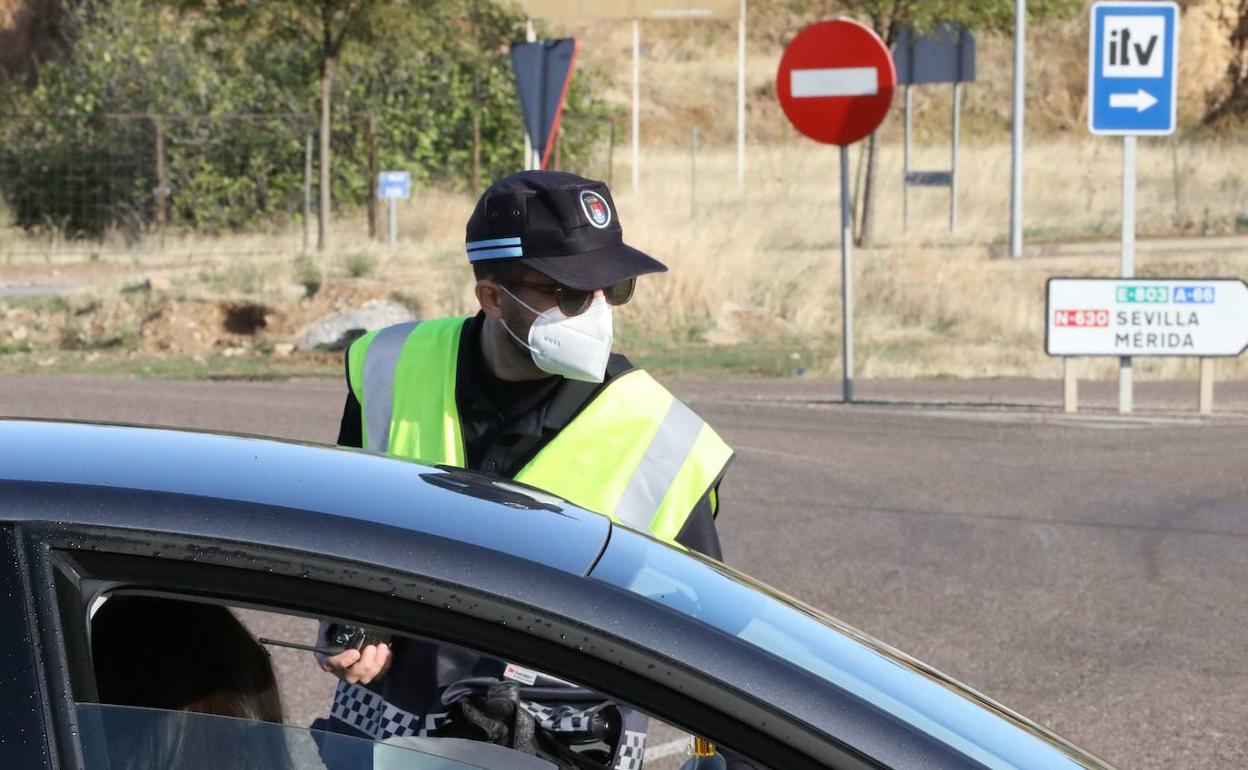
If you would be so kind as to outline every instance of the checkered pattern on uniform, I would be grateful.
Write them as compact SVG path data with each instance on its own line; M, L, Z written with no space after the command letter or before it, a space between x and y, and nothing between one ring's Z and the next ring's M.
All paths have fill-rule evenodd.
M378 694L358 684L339 682L331 710L331 716L370 736L379 741L391 738L427 734L428 730L435 728L438 715L433 715L427 720L392 705ZM422 725L422 721L432 723Z
M580 709L567 705L548 706L522 700L519 705L526 712L532 716L539 727L552 732L587 732L590 728L593 715L601 709L601 705L585 709Z
M644 758L647 733L625 730L622 739L622 743L617 752L617 761L613 770L642 770Z

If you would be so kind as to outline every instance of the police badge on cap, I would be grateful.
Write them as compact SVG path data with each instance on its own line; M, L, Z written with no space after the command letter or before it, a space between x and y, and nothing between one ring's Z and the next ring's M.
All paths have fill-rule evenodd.
M611 218L610 208L603 197L594 191L585 190L580 193L580 200L582 208L587 218L592 225L600 229L605 228L609 225Z

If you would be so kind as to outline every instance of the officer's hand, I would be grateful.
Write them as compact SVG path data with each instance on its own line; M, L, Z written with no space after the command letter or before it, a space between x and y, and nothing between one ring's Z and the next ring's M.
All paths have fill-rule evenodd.
M391 653L389 645L383 643L364 645L361 650L349 649L337 655L320 659L322 669L333 674L343 681L352 684L366 684L383 675L389 668L391 661Z

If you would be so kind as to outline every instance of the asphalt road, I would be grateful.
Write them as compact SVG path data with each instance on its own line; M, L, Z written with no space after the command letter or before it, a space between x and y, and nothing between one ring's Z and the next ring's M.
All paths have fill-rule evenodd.
M1123 768L1236 768L1248 766L1248 667L1243 654L1248 625L1248 389L1241 384L1219 388L1225 415L1208 421L1183 416L1195 394L1187 385L1142 386L1140 416L1113 416L1111 385L1084 388L1094 413L1066 418L1055 411L1060 384L1033 382L860 383L859 394L871 403L849 406L826 402L837 395L829 382L675 382L673 388L722 431L739 455L722 488L721 534L728 562L928 662ZM0 414L165 424L325 441L334 439L343 390L339 382L199 383L0 376ZM296 715L322 712L329 687L297 652L277 659L294 695L286 704ZM278 630L307 634L297 622Z

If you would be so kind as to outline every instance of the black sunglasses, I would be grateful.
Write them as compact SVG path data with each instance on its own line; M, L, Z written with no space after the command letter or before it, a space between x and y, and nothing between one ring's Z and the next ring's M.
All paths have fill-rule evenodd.
M520 280L513 283L517 287L527 287L555 295L556 302L561 312L570 317L584 313L592 303L595 290L576 289L556 283L533 282ZM633 277L616 283L602 289L608 305L617 306L627 303L633 295L637 278Z

